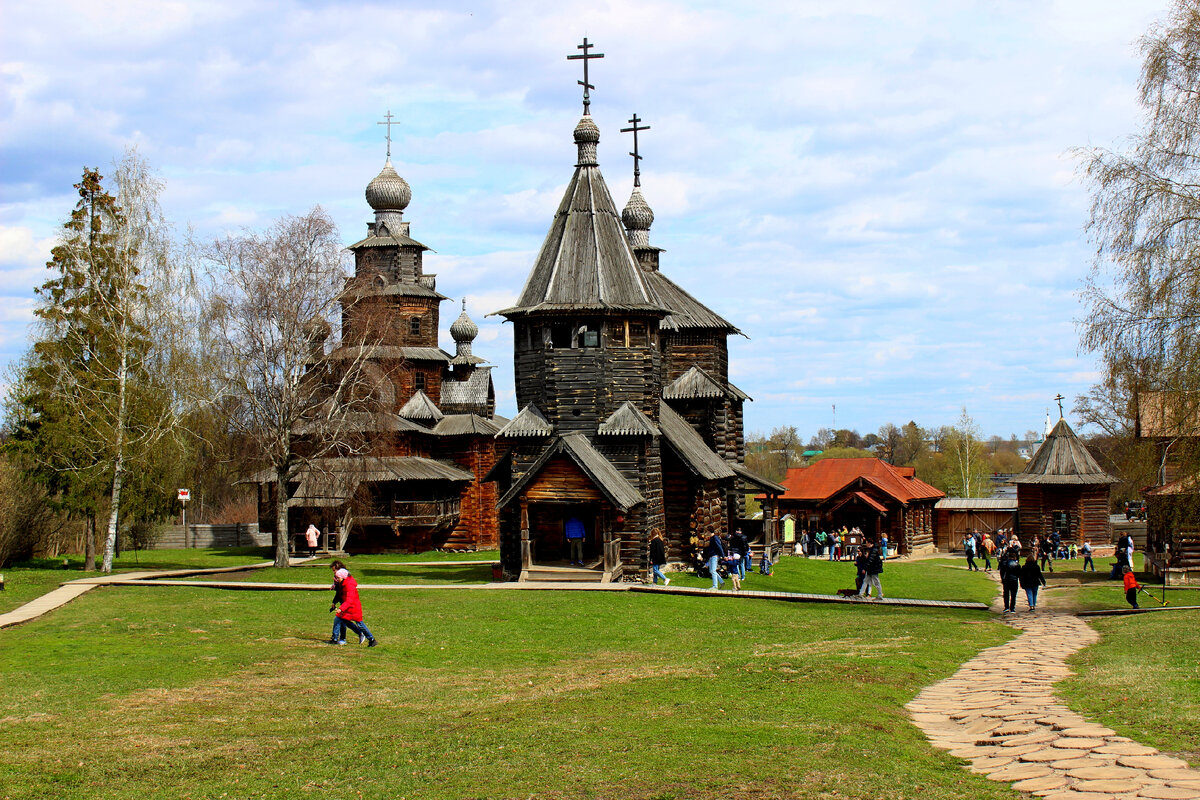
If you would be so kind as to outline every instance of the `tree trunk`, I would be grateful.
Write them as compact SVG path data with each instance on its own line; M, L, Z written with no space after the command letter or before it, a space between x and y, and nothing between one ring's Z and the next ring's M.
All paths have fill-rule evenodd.
M289 566L289 560L288 549L290 533L288 526L288 503L287 483L288 465L282 467L276 467L276 528L273 542L275 550L274 566L283 568Z
M90 572L95 570L96 556L96 549L95 532L96 528L94 512L89 515L85 529L85 557L84 570Z
M124 466L124 437L127 414L127 405L128 349L123 342L118 376L118 400L114 467L110 513L104 551L102 569L103 573L111 573L120 516L120 505Z

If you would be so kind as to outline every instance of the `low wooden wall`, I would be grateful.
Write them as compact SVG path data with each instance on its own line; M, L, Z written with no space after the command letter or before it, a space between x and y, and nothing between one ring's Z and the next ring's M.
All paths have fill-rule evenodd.
M257 523L238 523L234 524L189 524L186 536L182 525L168 526L152 549L209 548L248 546L270 546L272 536L268 533L260 533Z

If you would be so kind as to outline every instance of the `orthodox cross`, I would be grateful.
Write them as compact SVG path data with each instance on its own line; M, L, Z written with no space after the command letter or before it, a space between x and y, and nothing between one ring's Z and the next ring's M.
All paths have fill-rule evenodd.
M1060 418L1064 418L1063 410L1063 406L1062 402L1064 398L1059 392L1054 399L1057 401L1060 414Z
M590 114L590 99L589 90L595 87L588 82L588 60L593 59L603 58L604 54L597 53L593 54L588 52L590 48L595 47L594 43L589 43L585 36L581 45L577 45L577 49L583 50L583 54L570 55L566 56L568 60L583 60L584 79L576 82L584 88L583 99L584 115Z
M640 187L640 161L642 158L639 153L638 140L638 131L650 130L650 126L638 126L642 120L638 118L635 112L629 121L633 126L623 129L619 132L633 132L634 150L628 154L634 158L634 187Z
M393 124L399 124L397 123L393 123L393 116L389 108L385 116L385 121L375 123L386 126L387 157L390 161L390 150L391 140L390 129Z

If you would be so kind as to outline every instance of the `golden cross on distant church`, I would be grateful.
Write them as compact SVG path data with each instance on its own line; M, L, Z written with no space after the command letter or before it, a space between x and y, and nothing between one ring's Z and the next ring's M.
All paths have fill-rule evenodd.
M1062 401L1065 399L1059 392L1054 399L1057 401L1060 414L1060 418L1064 418L1063 407Z
M577 49L583 50L583 54L570 55L566 56L568 60L583 60L584 79L576 82L584 88L583 99L584 115L590 114L590 99L589 90L595 87L588 82L588 60L602 58L605 56L599 53L588 53L589 49L595 46L594 43L589 43L585 36L581 45L577 45Z
M642 120L638 118L635 112L629 121L633 126L619 130L623 133L628 132L633 132L634 150L628 154L634 158L634 188L640 187L640 161L642 158L639 153L638 140L638 131L650 130L650 126L638 126Z
M385 121L375 123L386 126L387 157L390 161L391 134L390 129L393 124L399 124L393 122L393 117L389 108L385 116Z

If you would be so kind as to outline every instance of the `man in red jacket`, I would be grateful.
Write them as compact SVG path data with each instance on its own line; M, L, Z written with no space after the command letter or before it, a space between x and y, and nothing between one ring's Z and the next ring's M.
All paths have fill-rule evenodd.
M330 644L345 645L345 628L349 628L359 635L359 644L366 642L369 647L375 647L378 643L363 620L362 608L356 581L340 560L335 560L331 565L334 575L333 589L335 594L330 610L336 612Z

